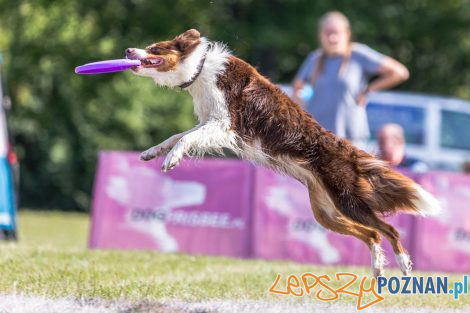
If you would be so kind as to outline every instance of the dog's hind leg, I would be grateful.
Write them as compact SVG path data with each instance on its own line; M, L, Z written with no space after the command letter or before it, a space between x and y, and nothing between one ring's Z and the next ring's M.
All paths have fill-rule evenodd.
M381 233L391 244L395 255L396 261L404 275L407 276L411 275L412 262L408 253L401 243L400 239L400 235L397 229L391 225L382 220L374 214L367 216L367 220L364 224L375 229Z
M369 248L371 255L371 266L374 277L383 276L384 270L384 266L386 262L385 257L381 248L381 238L379 232L374 229L358 223L343 215L335 206L328 194L318 182L308 184L311 206L316 220L324 227L341 234L354 236L364 242Z
M371 255L371 266L374 277L383 276L384 272L384 266L386 263L385 256L381 247L381 238L379 232L373 229L357 223L343 215L339 214L332 217L328 216L324 211L314 210L314 215L317 221L324 227L341 234L354 236L364 242L369 248Z

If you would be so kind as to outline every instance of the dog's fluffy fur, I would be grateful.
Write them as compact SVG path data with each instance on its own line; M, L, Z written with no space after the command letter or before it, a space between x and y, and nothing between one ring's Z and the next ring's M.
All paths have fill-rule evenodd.
M148 160L164 154L168 154L162 166L163 171L170 170L178 164L185 154L199 154L221 152L223 148L229 148L241 157L285 173L302 182L308 189L314 216L321 225L338 233L354 236L366 243L371 252L373 276L383 275L384 256L380 244L382 235L392 244L399 266L405 275L410 275L411 261L406 251L401 245L398 231L392 226L383 221L380 217L400 212L424 215L437 213L439 205L436 199L410 179L392 170L387 164L356 148L347 141L322 128L316 121L277 87L248 64L230 53L223 44L207 41L197 30L191 29L171 40L156 43L144 49L126 49L127 58L141 60L143 65L133 68L134 74L150 77L159 85L173 87L190 84L186 89L193 96L195 113L200 121L195 128L174 136L142 153L141 159Z

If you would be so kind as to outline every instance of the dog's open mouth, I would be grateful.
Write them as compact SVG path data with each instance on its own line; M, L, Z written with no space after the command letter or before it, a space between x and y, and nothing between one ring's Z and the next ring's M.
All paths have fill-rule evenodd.
M157 67L163 64L164 63L164 59L160 57L151 57L153 58L149 58L141 59L141 66L148 68Z
M133 66L131 69L132 71L137 72L139 68L155 68L163 64L164 63L164 59L160 57L150 57L141 59L135 58L130 57L130 59L137 59L141 61L141 65L139 66Z

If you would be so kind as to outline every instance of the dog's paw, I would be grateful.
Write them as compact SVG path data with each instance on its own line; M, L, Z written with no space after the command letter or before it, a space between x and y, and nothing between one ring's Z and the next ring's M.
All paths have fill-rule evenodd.
M396 255L396 260L404 276L411 276L412 268L412 262L410 257L407 253L404 253Z
M169 148L167 148L161 145L157 145L145 151L140 154L140 160L147 161L151 160L155 158L164 154L169 151Z
M382 268L373 268L372 271L373 277L377 278L379 277L383 277L384 275L384 269Z
M145 151L140 154L140 160L147 161L148 161L156 157L156 155L152 152L153 148L151 148Z
M162 172L166 172L173 169L174 167L178 165L183 157L184 152L180 149L172 149L168 154L165 159L163 163L161 168Z

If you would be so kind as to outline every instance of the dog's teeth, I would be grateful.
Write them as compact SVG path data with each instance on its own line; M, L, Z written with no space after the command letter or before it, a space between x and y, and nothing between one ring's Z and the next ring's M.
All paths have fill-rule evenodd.
M141 61L143 65L156 65L160 64L160 60L156 59L142 59Z

